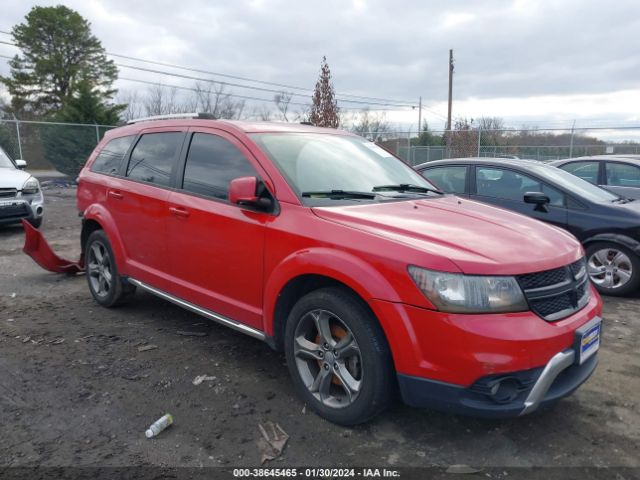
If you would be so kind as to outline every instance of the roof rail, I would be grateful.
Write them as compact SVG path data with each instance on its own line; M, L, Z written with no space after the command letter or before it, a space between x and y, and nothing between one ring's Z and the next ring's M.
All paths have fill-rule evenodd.
M195 112L193 113L179 113L159 115L145 117L133 119L128 121L127 124L133 124L147 121L151 121L173 119L215 119L214 115L207 113L201 113Z

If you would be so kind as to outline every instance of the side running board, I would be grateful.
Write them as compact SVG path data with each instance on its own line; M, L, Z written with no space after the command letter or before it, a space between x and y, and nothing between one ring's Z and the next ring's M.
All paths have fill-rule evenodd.
M241 332L258 339L265 341L267 337L263 332L224 316L198 306L151 286L133 278L129 277L128 282L159 297L169 301L188 310L221 324Z

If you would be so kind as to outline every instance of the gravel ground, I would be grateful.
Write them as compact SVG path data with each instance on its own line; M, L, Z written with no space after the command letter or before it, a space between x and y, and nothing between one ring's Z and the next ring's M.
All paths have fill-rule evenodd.
M398 467L466 464L477 468L559 466L640 467L640 363L638 359L638 334L640 330L640 295L625 299L605 299L605 329L598 370L584 386L550 410L511 420L489 421L414 409L398 404L368 424L349 429L332 425L306 410L292 389L283 355L271 351L266 344L207 321L148 294L138 292L128 304L113 310L101 308L91 299L84 276L71 277L44 272L21 252L23 235L21 227L1 227L0 236L0 467L31 466L260 466L258 423L270 421L278 424L291 436L281 457L269 465L376 466ZM47 211L43 229L52 246L65 257L79 257L79 222L72 188L46 190ZM150 441L144 437L145 428L166 411L175 416L175 425ZM195 386L191 381L200 374L216 377ZM202 332L203 336L181 336L178 331ZM158 348L139 352L147 344Z

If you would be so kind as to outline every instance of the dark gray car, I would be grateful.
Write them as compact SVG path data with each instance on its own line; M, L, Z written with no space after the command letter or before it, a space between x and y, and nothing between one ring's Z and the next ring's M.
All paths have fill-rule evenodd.
M554 161L550 163L583 179L593 184L598 185L619 195L633 199L640 199L640 155L601 155L603 156L580 157Z
M462 158L429 162L415 167L428 180L446 192L488 203L520 213L566 229L577 237L585 247L589 274L597 289L602 293L610 295L626 295L640 287L640 201L627 199L601 188L556 167L533 160L514 160L499 158Z

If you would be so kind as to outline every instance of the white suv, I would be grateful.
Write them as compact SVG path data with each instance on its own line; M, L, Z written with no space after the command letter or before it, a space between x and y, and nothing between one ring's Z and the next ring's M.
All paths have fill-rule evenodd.
M16 223L25 218L36 228L40 226L43 219L44 209L43 205L44 201L43 196L38 180L30 174L23 170L27 163L23 160L13 160L0 146L0 225L5 224Z

